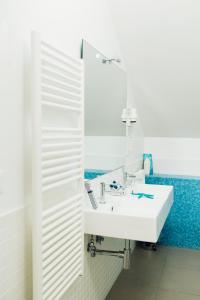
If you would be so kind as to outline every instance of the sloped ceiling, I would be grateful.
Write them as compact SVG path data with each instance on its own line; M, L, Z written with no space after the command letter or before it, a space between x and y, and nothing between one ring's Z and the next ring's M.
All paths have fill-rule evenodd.
M133 89L135 99L141 120L145 136L154 137L200 137L200 0L108 0L115 25L117 29L123 55Z

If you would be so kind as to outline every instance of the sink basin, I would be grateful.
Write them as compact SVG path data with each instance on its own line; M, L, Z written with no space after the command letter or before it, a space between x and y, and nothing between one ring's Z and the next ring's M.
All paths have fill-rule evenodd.
M105 199L107 203L99 205L97 210L92 209L90 203L86 204L84 212L85 224L85 233L90 234L99 235L117 238L151 242L155 243L158 239L161 231L172 206L173 202L173 186L137 184L135 192L155 195L153 199L150 199L145 197L139 198L136 196L131 195L131 189L127 189L126 195L118 196L113 196L109 193L106 193Z

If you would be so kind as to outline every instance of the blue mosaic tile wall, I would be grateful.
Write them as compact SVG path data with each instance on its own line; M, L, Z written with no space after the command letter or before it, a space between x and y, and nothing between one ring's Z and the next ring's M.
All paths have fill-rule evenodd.
M159 243L164 245L196 249L200 249L200 177L191 177L181 176L163 175L158 174L146 177L146 183L149 184L170 185L174 185L174 203L160 236Z
M84 173L84 178L88 180L91 180L99 176L101 176L108 172L109 171L102 170L90 169L86 169Z

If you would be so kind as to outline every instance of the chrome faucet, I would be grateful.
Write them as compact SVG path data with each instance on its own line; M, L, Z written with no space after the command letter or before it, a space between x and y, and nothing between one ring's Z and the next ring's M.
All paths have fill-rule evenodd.
M136 175L126 172L126 170L123 174L124 185L127 185L127 182L129 178L132 178Z
M100 185L100 201L98 201L102 204L105 204L106 203L105 198L105 182L101 182Z
M94 195L93 190L91 190L90 184L87 182L85 182L85 188L88 194L89 199L91 204L94 210L95 208L95 211L98 207L98 205Z
M136 180L136 176L137 175L133 174L127 172L124 172L123 181L124 179L124 186L127 187L128 181L131 180L130 186L131 184L133 190L133 188L134 188Z

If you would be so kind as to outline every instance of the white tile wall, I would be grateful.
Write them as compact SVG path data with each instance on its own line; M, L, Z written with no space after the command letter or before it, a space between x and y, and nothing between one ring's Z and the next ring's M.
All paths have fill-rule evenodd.
M183 175L200 176L200 161L199 157L200 149L200 139L190 138L156 138L146 137L144 140L144 152L152 153L153 157L154 172L157 173Z
M122 259L112 257L104 256L98 256L92 259L86 251L85 251L84 276L79 278L68 291L61 300L104 300L115 281L121 271L122 267ZM120 250L124 248L124 241L117 239L106 238L102 246L105 249L109 249ZM85 250L87 242L88 237L86 234L85 239Z
M0 300L27 300L26 295L26 262L25 255L26 257L25 244L25 232L24 213L24 209L20 209L0 216Z

